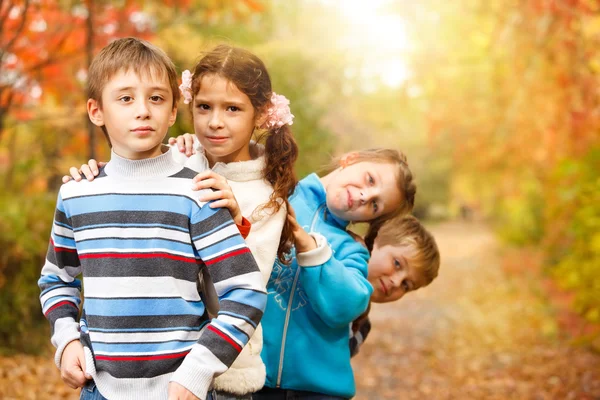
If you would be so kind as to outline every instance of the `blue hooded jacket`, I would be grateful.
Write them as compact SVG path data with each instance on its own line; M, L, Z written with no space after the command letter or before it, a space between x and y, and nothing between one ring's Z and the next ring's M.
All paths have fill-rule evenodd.
M311 174L299 182L290 200L298 222L307 232L321 234L314 236L320 248L299 255L293 254L292 264L288 266L276 261L267 286L268 302L262 321L264 333L264 343L261 356L266 366L267 374L265 387L311 391L329 395L349 398L355 395L355 383L350 362L349 337L349 324L366 310L373 289L367 280L368 251L345 231L348 222L341 220L330 213L326 206L326 192L318 176Z

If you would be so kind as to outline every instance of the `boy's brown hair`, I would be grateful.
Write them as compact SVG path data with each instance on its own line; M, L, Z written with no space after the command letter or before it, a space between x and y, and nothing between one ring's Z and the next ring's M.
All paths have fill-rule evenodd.
M115 40L103 48L94 59L89 67L87 83L87 92L88 98L96 100L101 108L102 104L102 91L106 84L114 75L123 70L132 70L144 76L162 77L166 74L173 96L173 108L175 108L180 98L178 87L177 73L174 64L164 51L148 42L134 37L128 37Z
M425 228L418 219L411 215L392 218L380 224L371 225L365 237L365 244L371 253L376 240L378 247L389 245L395 246L411 244L415 246L417 253L416 259L412 260L424 279L424 286L428 285L437 277L440 264L440 256L438 247L434 238Z

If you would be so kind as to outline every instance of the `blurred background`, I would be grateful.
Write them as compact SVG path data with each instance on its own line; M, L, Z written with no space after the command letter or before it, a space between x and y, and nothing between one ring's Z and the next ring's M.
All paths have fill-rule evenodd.
M600 3L595 0L207 0L135 1L3 0L0 9L0 398L78 398L77 393L65 387L52 363L48 325L41 314L36 283L45 255L60 176L91 158L106 160L110 153L101 131L90 127L85 109L86 71L92 57L113 38L137 35L165 49L180 71L192 68L203 52L222 42L247 48L265 60L276 92L290 98L300 155L296 168L300 177L318 170L334 156L348 150L377 146L394 147L405 152L419 185L415 213L434 233L442 251L441 275L432 285L393 304L373 308L373 332L354 361L359 399L465 398L600 399ZM170 136L193 131L188 109L182 105Z

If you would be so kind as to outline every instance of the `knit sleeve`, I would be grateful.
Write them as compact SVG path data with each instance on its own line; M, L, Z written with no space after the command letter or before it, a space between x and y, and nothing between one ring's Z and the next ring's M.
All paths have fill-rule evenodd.
M50 323L51 327L51 342L57 349L55 355L55 363L60 368L62 353L67 344L74 340L79 339L80 334L77 320L81 301L81 280L74 278L81 273L80 261L76 250L73 229L65 211L61 195L59 194L46 258L38 284L41 292L40 299L43 313Z
M226 209L218 208L213 209L206 205L192 218L191 225L192 239L195 247L206 266L219 299L219 310L217 318L212 319L195 346L171 378L185 387L200 398L205 398L209 387L215 377L225 372L237 357L254 332L263 314L266 303L266 292L258 267L229 213Z

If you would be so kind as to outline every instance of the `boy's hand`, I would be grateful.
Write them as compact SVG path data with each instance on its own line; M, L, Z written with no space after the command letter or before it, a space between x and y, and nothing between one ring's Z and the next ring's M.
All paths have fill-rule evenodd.
M177 146L177 147L181 153L185 153L188 157L196 153L194 146L194 141L196 140L195 135L188 133L183 134L185 135L181 135L176 138L169 138L168 144L172 146Z
M303 253L317 248L317 244L314 238L307 233L298 223L296 219L295 212L291 205L289 205L287 218L291 225L297 254L298 253Z
M79 340L74 340L66 346L63 352L61 360L61 378L71 388L76 389L84 386L87 380L92 378L91 376L85 373L85 356L83 348Z
M170 382L168 390L168 400L198 400L200 399L183 386L176 382Z
M207 202L213 200L217 200L209 205L212 208L218 208L220 207L229 209L230 212L236 224L241 225L242 223L242 212L230 186L225 178L211 170L206 170L196 175L193 180L194 184L194 190L198 190L210 188L217 190L204 195L199 198L202 201Z
M88 181L93 181L95 177L99 174L99 168L104 166L108 163L104 162L98 162L94 159L90 159L87 164L83 164L78 170L76 167L71 167L69 170L70 176L68 175L63 176L62 181L64 183L66 183L73 179L77 182L82 181L81 174L85 176Z

